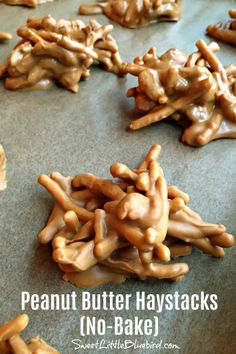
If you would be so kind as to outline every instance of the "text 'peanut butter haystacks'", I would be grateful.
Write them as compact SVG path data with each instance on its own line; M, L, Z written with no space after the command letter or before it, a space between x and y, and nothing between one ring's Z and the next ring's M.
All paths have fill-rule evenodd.
M142 114L142 117L132 121L129 128L136 130L165 119L171 119L179 123L184 126L184 131L182 137L182 142L192 146L201 146L206 144L212 140L220 138L236 138L236 65L232 65L224 67L214 54L220 47L215 43L211 43L208 47L204 41L200 40L196 44L198 51L188 56L187 54L176 49L171 49L161 56L157 56L155 48L150 49L150 51L142 57L136 58L133 64L128 64L126 68L127 72L138 77L138 86L127 91L127 97L135 97L136 111Z
M113 72L119 75L124 74L124 64L121 60L116 42L110 34L114 26L110 25L102 26L97 22L91 19L86 26L82 21L76 20L69 21L63 20L56 20L50 16L40 18L36 18L28 19L27 25L18 29L17 34L22 38L15 47L5 63L0 68L0 76L5 77L5 87L11 90L30 87L33 88L46 88L50 83L55 81L67 89L77 93L78 89L78 84L81 79L87 79L90 74L89 68L95 61L101 63L105 70Z
M79 14L84 15L92 15L96 14L103 13L108 17L121 25L129 28L133 28L145 26L151 23L162 21L178 21L180 17L180 10L181 0L108 0L103 2L91 2L80 5L79 10Z
M223 42L229 43L230 44L236 46L236 10L230 10L229 12L229 16L230 16L232 20L230 20L226 23L220 22L214 25L209 25L206 30L207 34L212 37Z
M53 251L53 258L65 273L64 279L78 286L85 287L94 287L108 282L121 283L127 278L137 278L144 279L150 277L160 279L180 280L188 271L188 265L184 263L167 263L173 258L190 254L194 245L205 253L218 257L224 256L223 248L232 246L234 242L233 236L227 233L225 226L205 223L200 216L188 207L189 197L175 186L167 186L163 173L158 160L161 149L159 145L154 145L138 168L133 170L121 163L115 163L110 168L111 175L116 179L101 179L90 173L79 174L72 178L63 176L56 171L49 176L43 175L39 176L39 183L49 191L56 201L46 226L39 234L39 241L44 244L52 241Z
M42 354L60 354L59 352L47 344L44 340L39 337L35 337L30 339L28 343L27 343L21 338L20 333L27 327L29 320L27 315L23 314L18 316L13 320L0 326L0 353L3 354L37 354L35 353Z
M35 7L40 4L53 1L54 0L0 0L0 4L3 3L3 4L12 5L20 5L28 7Z

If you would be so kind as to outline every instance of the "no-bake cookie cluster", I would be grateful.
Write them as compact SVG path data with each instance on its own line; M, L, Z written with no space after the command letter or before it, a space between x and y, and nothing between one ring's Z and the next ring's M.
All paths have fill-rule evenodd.
M39 178L39 183L46 188L56 200L54 208L45 228L39 233L39 241L44 244L52 241L53 251L53 259L65 273L64 279L82 287L93 287L111 281L118 284L128 278L136 278L145 279L149 277L160 279L180 280L188 271L188 265L184 263L169 263L170 259L190 254L194 245L205 253L218 257L224 256L224 247L231 247L234 242L233 236L227 233L226 228L222 225L209 224L203 221L200 216L188 207L189 197L175 186L167 185L162 169L158 160L160 152L160 145L154 145L137 169L132 169L121 163L115 163L110 168L110 172L114 179L102 179L90 173L79 174L72 178L63 176L55 171L49 177L42 174Z
M90 2L82 4L79 8L79 14L84 15L93 15L103 13L108 17L114 21L125 27L132 28L140 27L148 25L151 23L162 21L178 21L180 17L180 8L181 0L104 0L106 1Z
M108 25L102 26L94 20L90 20L88 26L79 20L66 21L61 19L56 20L50 16L40 18L31 18L27 20L27 25L18 29L17 34L22 38L15 47L5 63L0 66L0 76L5 77L5 86L7 89L34 88L45 88L55 81L67 89L77 93L78 89L78 84L81 79L87 79L90 74L89 68L94 62L98 62L103 66L105 70L113 72L119 75L124 75L123 64L118 51L118 47L115 40L111 35L113 25Z
M159 57L156 52L155 48L151 48L149 52L142 57L137 57L133 64L129 64L125 67L127 72L138 77L138 86L128 90L127 95L135 98L136 110L141 116L140 118L133 120L129 127L133 130L136 130L165 119L169 118L181 124L184 128L184 132L182 136L182 142L194 146L201 146L206 144L212 140L220 138L236 138L236 66L232 65L224 67L214 53L220 49L216 43L206 44L203 40L199 40L196 44L198 50L190 55L176 49L171 49Z

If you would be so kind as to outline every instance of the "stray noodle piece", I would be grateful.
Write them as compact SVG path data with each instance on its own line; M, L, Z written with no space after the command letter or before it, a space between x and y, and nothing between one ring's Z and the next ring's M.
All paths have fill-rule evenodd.
M215 42L207 46L204 41L200 40L195 44L199 50L189 55L176 49L171 49L162 55L158 56L155 48L151 48L148 53L141 57L135 58L134 63L126 65L126 72L138 77L138 86L127 91L127 97L135 97L136 111L142 114L142 117L132 121L129 129L136 130L165 119L172 119L184 126L184 131L182 137L182 142L192 146L202 146L213 140L221 138L236 138L236 66L234 65L224 67L214 53L219 50L219 46Z
M44 340L39 337L34 337L29 340L28 344L21 338L20 333L27 327L29 320L28 316L25 314L23 314L18 316L14 319L0 326L0 353L3 354L37 354L35 353L42 354L60 354L59 352L47 344Z
M207 34L217 40L236 46L236 10L230 10L229 13L231 20L228 21L224 23L220 22L214 25L209 25L206 30Z
M12 35L6 32L1 32L0 30L0 42L6 42L12 39Z
M79 7L79 14L84 15L93 15L103 13L108 17L114 21L125 27L132 28L142 27L150 24L151 23L162 21L178 21L180 17L180 10L181 0L106 0L103 1L84 3Z
M0 0L0 4L3 3L9 5L20 5L28 7L35 7L40 4L53 1L54 0Z
M74 92L78 92L78 84L81 79L87 79L90 74L89 68L95 62L99 62L103 66L105 70L113 72L120 76L124 74L124 64L121 60L116 42L110 34L114 26L110 25L102 26L94 20L90 20L88 26L79 20L65 21L67 20L56 20L50 16L41 18L31 18L27 20L27 25L18 29L17 34L22 38L15 47L5 63L0 66L0 77L6 77L5 82L5 88L13 90L24 88L45 88L55 81L65 88Z
M115 163L110 168L110 172L114 179L101 179L90 173L79 174L72 178L63 176L56 171L49 176L45 175L39 177L39 183L46 188L56 201L46 226L39 234L39 243L46 244L52 242L53 250L53 259L64 273L64 279L79 287L94 287L108 282L121 283L127 278L134 278L145 279L149 277L160 279L180 280L188 271L188 265L184 263L168 263L172 259L190 254L194 245L205 253L218 257L224 256L224 248L233 246L234 240L233 236L227 233L225 226L205 223L198 214L194 212L188 207L189 196L174 186L167 186L163 172L158 160L161 149L160 145L153 145L145 158L138 168L133 170L121 163Z
M7 161L5 152L1 144L0 146L0 191L2 191L7 188L6 173L6 161Z

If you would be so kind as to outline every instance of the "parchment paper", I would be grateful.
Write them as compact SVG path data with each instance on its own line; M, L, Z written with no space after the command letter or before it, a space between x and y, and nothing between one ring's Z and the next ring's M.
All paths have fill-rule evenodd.
M0 83L0 141L6 149L8 160L7 170L8 189L0 195L0 322L4 322L21 312L20 302L21 290L33 293L69 293L74 289L80 298L82 291L63 281L62 274L52 260L50 247L37 245L37 234L44 225L53 202L47 192L37 185L38 174L57 170L66 175L73 175L78 172L92 172L101 176L108 176L108 168L114 161L121 161L135 167L153 143L162 144L161 162L168 182L179 186L191 196L191 207L200 213L206 221L225 224L230 232L236 234L236 140L219 140L199 149L188 147L179 142L181 129L173 123L164 122L133 133L125 131L134 107L134 101L125 97L127 89L135 84L136 80L130 76L120 80L114 75L95 67L91 69L91 76L88 81L80 83L79 94L73 94L61 88L55 87L45 91L9 92ZM190 271L181 283L130 280L119 286L107 285L96 289L91 292L112 291L116 294L143 291L147 293L186 293L190 294L204 292L218 294L218 311L166 311L159 315L160 327L159 340L178 344L182 349L169 351L175 353L206 354L210 353L231 354L236 351L235 320L236 307L235 302L236 248L227 250L224 259L214 259L196 251L185 259L190 267ZM208 24L227 19L227 11L235 6L234 1L184 0L182 19L179 23L162 23L135 30L125 29L114 23L114 36L118 41L122 57L127 61L138 55L143 55L151 46L156 46L161 54L172 46L192 53L196 39L205 38L204 30ZM24 334L24 338L39 334L65 354L75 353L71 340L78 337L78 320L81 315L92 315L110 320L114 315L129 316L151 317L156 314L152 312L132 312L107 311L83 313L79 311L60 312L27 311L30 317L30 324ZM29 16L41 16L49 14L59 18L78 18L77 11L79 1L56 0L33 9L0 5L0 29L13 33ZM218 55L224 64L236 63L236 48L221 44L221 51ZM4 60L17 39L16 35L9 44L0 45L0 60ZM105 16L100 15L95 18L102 23L110 22ZM146 353L150 351L129 349L127 353ZM115 339L112 332L107 332L106 340ZM97 353L102 351L88 350L76 352ZM100 339L89 337L85 341ZM120 350L113 350L112 353L120 353Z

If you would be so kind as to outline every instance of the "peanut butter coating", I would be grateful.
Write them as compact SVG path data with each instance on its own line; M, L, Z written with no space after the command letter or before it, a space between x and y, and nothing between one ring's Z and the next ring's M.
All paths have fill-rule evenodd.
M148 53L141 57L135 58L134 63L126 65L126 72L138 77L138 86L128 90L127 97L135 97L136 112L142 116L132 121L130 125L130 130L136 130L165 119L171 119L179 123L185 128L182 137L182 142L189 145L197 147L202 146L213 140L221 138L236 138L236 93L235 89L236 67L235 65L224 67L214 53L219 50L219 46L215 42L208 45L200 39L196 44L198 50L190 55L175 49L171 49L159 57L156 52L155 48L151 48Z
M178 21L180 17L180 10L181 0L113 0L104 0L106 1L91 2L80 5L79 10L79 14L84 15L93 15L103 13L108 17L122 26L130 28L134 28L146 26L152 23L162 21Z
M220 41L236 46L236 10L230 10L229 12L230 20L226 22L220 22L214 25L209 25L206 29L207 34L213 38Z
M39 234L39 242L45 244L52 241L53 251L53 259L64 273L64 279L80 287L94 287L109 282L118 283L122 282L127 278L135 278L144 279L149 278L179 280L188 272L188 265L184 263L168 263L172 259L190 254L194 245L205 253L218 257L224 256L224 248L231 247L234 242L233 236L229 234L223 225L208 224L196 213L189 208L189 196L175 186L167 186L163 171L158 160L161 149L159 145L153 145L138 168L132 169L121 163L114 163L110 168L110 173L114 179L102 179L90 173L78 174L72 178L63 176L55 171L49 177L42 174L39 178L39 183L44 186L55 199L56 203L45 227Z
M28 316L25 314L23 314L18 316L14 319L0 326L0 354L34 354L38 353L39 354L59 354L59 352L47 344L44 340L39 337L31 338L28 344L21 338L20 333L27 327L29 320Z
M28 18L26 26L19 28L17 32L21 39L10 54L6 62L0 65L0 77L5 78L5 88L12 90L26 88L45 89L54 82L59 84L72 92L78 92L78 84L80 80L87 79L90 75L90 66L95 62L100 63L105 70L110 71L118 75L125 75L124 68L125 64L122 61L119 54L117 43L111 35L113 29L113 25L106 25L102 26L94 20L90 20L88 26L79 20L66 21L62 19L57 20L49 16L41 18Z

